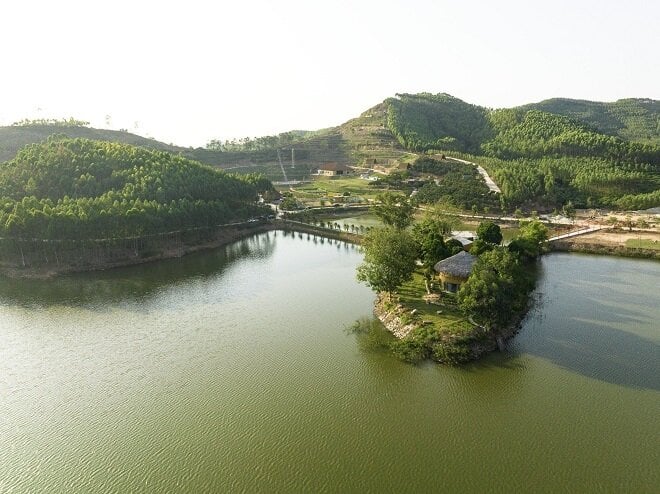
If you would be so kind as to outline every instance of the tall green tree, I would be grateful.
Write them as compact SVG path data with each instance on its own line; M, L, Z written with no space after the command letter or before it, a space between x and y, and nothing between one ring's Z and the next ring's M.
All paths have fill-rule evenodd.
M415 263L417 256L417 246L411 234L404 230L391 227L372 229L365 235L363 244L364 254L364 261L357 269L357 279L365 283L378 292L385 292L390 296L405 282L411 280L415 267Z
M538 220L532 220L530 221L520 221L520 227L519 234L509 243L508 248L511 252L518 254L524 260L534 259L539 256L548 237L548 228Z
M499 226L491 221L485 221L480 223L476 231L478 238L488 243L495 245L499 245L502 241L503 237Z
M376 196L377 203L371 208L372 212L380 218L385 225L401 229L408 227L412 221L412 217L413 207L404 195L391 192L385 192Z
M413 239L417 242L419 250L419 256L424 265L432 267L436 263L449 255L449 251L446 246L444 239L445 225L442 220L430 218L427 217L421 221L414 224L412 230Z
M412 230L412 235L417 245L420 259L424 267L424 272L426 283L427 292L430 292L429 282L435 273L433 269L434 265L439 261L447 257L451 254L451 250L445 243L443 234L447 232L451 231L451 226L446 222L439 218L431 216L427 216L420 221L414 224Z
M516 255L503 248L496 248L482 254L474 266L471 274L467 281L461 285L458 295L458 301L462 310L469 314L474 315L475 319L489 329L500 328L509 322L511 315L521 302L521 298L524 294L522 288L518 283L521 278L520 269Z

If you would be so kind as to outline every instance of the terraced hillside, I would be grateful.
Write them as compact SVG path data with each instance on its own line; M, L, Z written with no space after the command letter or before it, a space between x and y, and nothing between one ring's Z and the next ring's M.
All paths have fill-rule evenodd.
M502 189L501 204L503 208L551 209L571 202L578 207L611 207L641 209L660 205L660 146L656 144L660 132L658 100L631 99L610 103L557 99L517 108L493 110L468 103L445 93L421 94L400 94L386 100L339 126L311 132L298 131L244 141L225 146L193 149L171 146L128 133L84 128L0 128L0 158L12 157L19 145L44 140L49 133L60 132L73 137L83 136L129 143L168 151L238 173L258 172L275 181L309 178L319 165L330 162L385 171L403 169L423 153L469 154L469 159L483 165Z

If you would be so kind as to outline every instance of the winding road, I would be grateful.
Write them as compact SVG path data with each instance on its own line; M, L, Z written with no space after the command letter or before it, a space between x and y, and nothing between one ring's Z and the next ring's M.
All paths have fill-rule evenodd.
M446 159L455 161L466 164L475 166L484 179L486 184L491 191L501 195L501 190L488 174L484 168L477 164L473 162L468 161L457 158L447 156Z

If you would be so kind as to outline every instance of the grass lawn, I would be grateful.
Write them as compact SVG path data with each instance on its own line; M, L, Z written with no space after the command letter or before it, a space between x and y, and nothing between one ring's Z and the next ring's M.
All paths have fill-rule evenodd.
M640 239L627 239L625 243L626 247L644 249L660 250L660 244L657 240L647 239L642 238Z
M365 202L373 198L381 191L368 184L372 182L359 178L351 177L336 179L332 179L325 177L317 177L310 183L300 185L292 188L292 192L296 198L305 202L312 202L316 203L322 200L330 201L334 197L349 193L350 197L354 199L360 199Z
M348 192L352 195L369 196L374 196L380 192L377 188L369 185L371 182L367 180L356 177L350 177L337 179L333 179L325 177L319 177L312 183L319 189L324 190L330 194L343 194L344 192Z
M457 333L464 331L472 330L473 326L469 322L463 314L456 306L454 302L454 296L450 294L441 293L440 305L434 304L427 304L422 298L426 293L424 279L421 273L416 272L412 280L401 287L397 292L403 305L411 309L417 309L419 315L422 320L431 321L438 330L442 332ZM437 315L437 311L443 312Z

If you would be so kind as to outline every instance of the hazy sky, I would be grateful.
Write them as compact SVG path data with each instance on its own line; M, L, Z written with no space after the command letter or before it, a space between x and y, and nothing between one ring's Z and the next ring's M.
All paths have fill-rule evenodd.
M94 126L124 128L162 140L184 145L203 145L210 139L273 134L293 129L315 129L337 125L398 92L447 92L466 101L490 107L513 106L558 96L605 101L626 97L660 98L660 2L656 0L405 0L331 0L146 1L6 0L0 6L0 65L0 125L26 118L74 117L91 121Z

